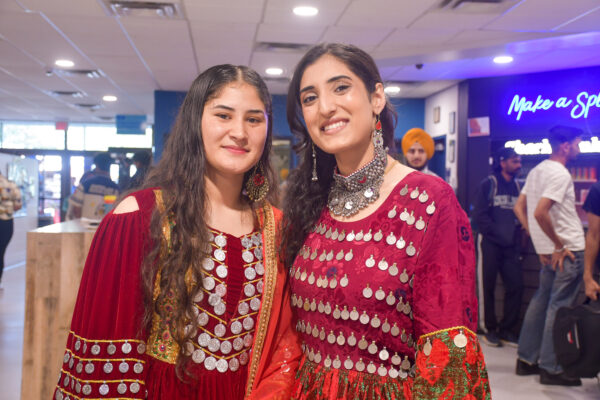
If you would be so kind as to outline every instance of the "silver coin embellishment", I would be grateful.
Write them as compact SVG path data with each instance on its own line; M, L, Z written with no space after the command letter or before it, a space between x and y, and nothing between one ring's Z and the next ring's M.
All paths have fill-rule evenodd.
M344 259L349 262L350 261L353 259L353 253L352 249L345 255Z
M137 349L138 354L144 354L146 351L146 347L145 343L142 342L138 344Z
M368 315L364 310L360 317L360 323L364 325L368 324L370 320L370 317Z
M370 362L367 367L367 371L368 373L373 374L375 373L377 368L376 367L373 363L374 362Z
M256 288L258 292L258 293L262 293L263 291L264 284L263 281L260 281L256 283Z
M364 234L362 230L355 235L355 239L356 241L360 241L363 240Z
M98 344L94 344L91 348L91 353L94 355L98 355L100 353L101 349L99 345Z
M385 259L386 258L382 258L382 260L380 260L378 264L378 268L383 271L387 270L389 265Z
M263 259L262 247L258 247L254 249L254 254L256 258L256 259L261 260Z
M383 234L381 230L379 230L373 237L374 241L378 242L382 240L383 236Z
M226 257L225 252L221 249L216 249L213 254L214 254L214 258L219 261L222 262L224 261Z
M400 214L399 219L404 222L408 220L409 214L406 208L404 208L404 209Z
M244 237L241 239L241 243L244 248L248 248L252 246L252 242L250 238L248 237Z
M208 323L209 319L209 317L206 313L202 312L204 313L199 314L198 318L197 316L198 323L200 326L204 326Z
M254 326L254 319L250 317L246 317L243 321L243 326L245 330L251 330Z
M204 365L207 370L211 371L215 369L216 365L216 360L214 357L210 356L204 360Z
M234 339L233 343L233 347L235 351L237 351L241 350L244 346L244 341L242 338L238 337L239 338Z
M460 333L454 337L454 341L453 339L455 345L460 348L464 348L467 344L467 338L463 333L461 330Z
M341 367L341 359L340 361L339 356L335 356L337 357L333 360L332 365L333 368L338 369Z
M130 391L135 394L139 392L140 388L140 384L136 382L134 382L130 384Z
M380 365L380 366L377 370L378 375L382 377L386 376L387 374L387 369L382 365Z
M125 394L127 391L127 385L124 383L122 382L118 385L117 390L119 394Z
M355 240L355 234L352 230L350 233L346 235L346 240L350 242Z
M372 289L370 288L368 284L367 283L367 287L363 289L363 296L368 299L372 297L373 293Z
M374 267L375 263L375 260L373 255L371 255L365 262L366 267L370 268Z
M349 280L346 273L340 280L340 286L343 287L347 287L349 283Z
M222 298L226 296L227 290L225 284L221 283L215 287L215 293L221 297Z
M239 357L240 363L241 365L245 365L247 364L249 360L249 356L247 352L243 352Z
M417 186L410 194L410 198L414 200L415 199L419 196L419 191Z
M63 362L66 363L70 360L70 354L67 352L66 352L63 359Z
M395 276L397 275L399 271L396 263L389 267L388 272L391 276Z
M206 290L210 291L214 289L216 284L214 278L210 277L207 277L203 279L203 286Z
M225 341L222 342L220 348L222 353L225 354L229 354L232 350L233 347L230 341L225 340Z
M126 361L122 361L119 365L119 371L124 374L125 373L127 373L129 369L129 366L127 362Z
M210 336L206 333L205 332L199 335L197 340L198 344L202 347L207 347L210 339Z
M412 225L414 224L416 219L415 218L414 213L412 210L406 222L408 225Z
M226 332L226 328L224 324L220 323L215 326L214 331L215 335L220 338L224 336Z
M396 323L395 322L390 331L390 332L394 337L398 336L400 334L400 330Z
M380 301L384 299L385 297L385 293L382 289L382 287L379 287L375 294L375 298Z
M396 238L394 234L392 233L390 233L386 238L386 243L389 245L394 245L396 242Z
M352 347L356 345L357 343L356 336L355 338L354 333L350 333L352 334L347 338L347 344Z
M394 208L388 212L388 218L392 219L396 217L397 214L396 207L395 205Z
M388 294L388 295L386 298L386 303L391 306L395 305L396 299L392 291L391 290Z
M253 280L255 279L257 274L255 269L252 267L247 267L244 272L245 276L248 280Z
M363 240L366 242L370 241L373 237L371 230L369 230L369 232L364 235Z
M248 314L249 310L249 306L247 302L243 302L238 305L238 311L240 315L244 315Z
M416 254L416 250L414 246L413 246L411 241L409 245L406 249L406 251L407 255L411 257L415 255Z
M356 370L360 372L364 371L365 367L365 365L361 358L356 364L355 366Z
M339 235L339 233L337 229L332 233L331 237L332 241L333 239L334 241L338 239Z
M402 273L401 273L399 278L400 282L405 283L407 283L409 279L409 277L407 273L406 268L405 268Z
M342 231L339 235L337 240L340 242L342 242L346 237L345 232L343 229Z
M390 377L390 378L394 379L398 378L399 374L398 370L394 369L396 368L391 367L388 372L388 374Z
M211 338L208 343L208 347L209 351L213 352L213 353L220 349L220 342L219 340L215 338Z
M386 318L384 322L381 327L381 328L384 333L388 333L390 331L391 327L387 319Z
M403 197L404 196L408 193L408 184L407 184L401 189L400 193Z
M78 341L76 341L74 346L76 351L80 351L79 350L81 346L81 343L79 339L76 340Z
M426 212L428 215L432 215L435 211L436 209L435 202L432 202L428 207L427 205Z
M344 362L344 368L348 370L350 370L352 369L354 365L352 361L349 356L348 357Z
M364 336L363 335L361 339L358 343L358 348L361 350L365 350L368 346L368 342L366 340Z
M406 246L406 243L403 237L400 237L396 243L396 247L401 250L402 249Z
M415 225L416 229L421 230L423 230L425 226L425 222L423 221L422 217L419 217L419 219L416 223Z
M244 293L247 297L251 297L255 295L256 291L256 289L254 285L252 284L247 284L244 288Z
M332 361L328 354L326 358L324 361L324 366L328 368L331 367Z
M76 369L77 373L80 374L82 372L83 368L83 363L81 361L77 364Z
M258 262L255 266L255 270L257 274L261 276L264 275L265 269L264 270L264 265L262 262Z
M215 239L215 244L220 247L224 247L227 243L227 241L225 237L221 234L219 234Z
M103 371L107 374L110 374L113 370L113 366L111 362L106 362L103 367Z
M228 369L228 364L226 360L225 359L221 359L216 362L216 368L219 372L223 373L227 371Z
M379 352L379 358L383 361L385 361L389 359L389 353L385 347Z
M253 298L250 302L250 306L253 311L258 311L260 307L260 299L258 298Z
M91 385L87 384L85 384L82 389L83 394L86 395L87 395L91 394L92 388L91 390Z
M93 373L95 368L94 369L94 364L92 362L88 362L85 366L85 371L87 374L91 374Z
M107 351L109 355L111 355L115 354L116 350L117 350L116 346L112 343L110 343L107 348Z
M99 389L99 393L104 396L108 394L109 392L109 386L105 383L101 385Z
M231 332L235 335L241 333L242 329L242 325L240 321L234 321L231 325Z
M419 201L422 203L426 203L429 198L429 197L425 190L419 195Z
M216 272L217 276L222 279L226 278L228 274L228 270L226 266L224 265L219 265L219 267L217 267Z
M202 263L202 265L203 269L207 271L211 271L213 270L215 265L214 260L213 260L210 258L205 258Z
M368 346L368 352L373 355L373 354L377 353L378 348L374 341Z
M215 293L214 293L209 296L208 301L209 305L213 306L213 307L220 303L221 301L221 296Z
M247 250L242 253L242 259L247 263L251 263L253 260L254 262L254 256L252 252Z
M238 370L240 365L239 360L235 357L229 360L229 369L234 372Z

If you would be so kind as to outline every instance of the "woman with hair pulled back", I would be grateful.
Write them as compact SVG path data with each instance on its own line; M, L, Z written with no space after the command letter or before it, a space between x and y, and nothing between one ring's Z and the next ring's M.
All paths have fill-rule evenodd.
M299 332L304 350L292 395L293 399L489 399L490 391L483 355L475 333L477 318L474 271L474 251L469 222L450 187L440 179L414 170L395 161L388 153L394 146L393 138L396 115L385 95L381 78L373 59L355 45L323 44L310 49L296 67L287 97L287 119L296 138L300 165L289 177L284 208L284 248L291 283L292 305L296 310L296 328Z
M300 352L296 331L291 326L291 311L284 269L276 255L280 213L267 200L275 195L276 186L270 163L272 132L271 98L264 82L256 72L244 66L220 65L208 69L195 79L183 102L160 161L147 177L143 189L128 196L104 218L95 236L88 255L73 316L55 399L81 398L174 399L289 399Z

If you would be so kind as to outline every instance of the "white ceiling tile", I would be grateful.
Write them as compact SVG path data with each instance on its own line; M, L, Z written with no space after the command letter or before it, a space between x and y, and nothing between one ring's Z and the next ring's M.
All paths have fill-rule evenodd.
M600 31L600 6L594 11L590 12L577 18L557 29L557 31L562 32L581 32L596 31Z
M497 30L467 30L460 32L445 42L447 45L460 44L466 44L472 47L490 46L512 42L526 40L531 40L554 36L560 34L543 32L516 32Z
M547 0L524 0L505 14L486 26L487 29L491 29L533 31L549 31L562 24L569 21L599 5L597 0L584 0L552 1L551 3Z
M322 41L325 42L337 42L351 44L359 47L368 52L372 50L381 43L384 39L390 35L394 28L345 27L330 27L326 31Z
M193 23L203 22L220 23L226 24L235 23L260 23L262 18L263 9L265 0L230 0L218 2L212 1L184 0L183 3L187 19Z
M414 22L409 28L422 29L434 29L457 28L461 30L468 29L478 29L483 27L496 18L497 18L497 14L481 14L461 13L457 11L449 10L436 10L425 14Z
M315 44L319 42L325 30L325 27L314 27L309 30L304 27L296 25L274 24L259 24L256 38L256 42L294 43L309 44Z
M106 15L100 5L98 0L50 0L19 0L23 6L32 11L42 12L47 15L80 16L95 16Z
M441 45L456 34L459 30L459 28L438 28L424 29L413 28L409 29L397 29L390 35L377 47L376 52L394 52L412 48L422 48L425 46L430 46Z
M338 22L336 26L351 27L397 27L402 28L406 27L417 18L422 15L440 1L436 0L397 0L393 1L385 0L356 0L351 3Z
M296 65L299 62L303 55L302 53L288 53L266 52L261 52L255 51L252 56L252 62L250 66L262 75L265 75L266 68L273 67L283 68L284 72L281 77L291 78Z

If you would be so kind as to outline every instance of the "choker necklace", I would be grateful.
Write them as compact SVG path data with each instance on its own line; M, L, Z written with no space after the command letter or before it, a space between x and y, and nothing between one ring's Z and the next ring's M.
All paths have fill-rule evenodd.
M328 198L328 209L336 216L350 217L379 198L379 190L382 184L387 162L387 152L383 146L382 133L378 123L373 139L375 146L375 155L372 161L353 173L345 177L341 175L336 166L333 175L334 180Z

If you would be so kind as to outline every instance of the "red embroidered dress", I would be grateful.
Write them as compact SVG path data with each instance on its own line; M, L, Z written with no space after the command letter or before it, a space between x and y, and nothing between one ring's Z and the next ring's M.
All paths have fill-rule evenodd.
M185 384L175 374L175 363L179 347L171 338L168 321L162 321L156 313L150 334L140 331L143 308L140 268L149 234L149 222L156 202L160 208L161 191L144 190L134 194L140 209L136 212L106 216L99 227L89 252L74 313L66 350L55 396L56 400L89 398L124 399L233 399L254 398L255 393L268 392L275 398L289 397L290 382L299 354L295 335L288 335L291 314L283 286L284 282L275 258L274 237L275 222L270 205L263 216L264 231L252 233L239 238L213 230L211 240L212 256L203 261L204 272L203 288L195 292L195 316L200 328L193 334L194 340L186 343L186 350L193 356L189 370L193 376ZM168 224L163 227L167 244L171 236ZM166 303L158 306L169 308L168 296ZM156 285L155 296L161 291Z
M355 222L340 222L333 219L326 207L291 268L292 305L297 311L297 329L301 335L304 353L293 394L296 399L378 399L491 398L482 351L473 332L477 325L474 254L469 221L459 205L451 188L440 179L414 171L400 182L385 201L372 215Z

